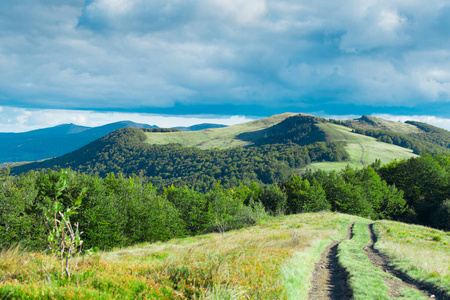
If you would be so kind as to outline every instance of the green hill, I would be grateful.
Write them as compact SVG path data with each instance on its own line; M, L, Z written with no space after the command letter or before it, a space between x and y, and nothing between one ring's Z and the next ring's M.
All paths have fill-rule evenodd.
M412 149L415 154L428 153L450 153L450 132L446 130L424 123L413 121L406 121L405 123L389 121L368 116L364 116L359 119L345 121L346 125L352 128L354 132L376 138L379 141L397 145L405 148Z
M286 113L259 120L227 127L183 132L172 129L122 129L68 154L41 162L28 164L12 168L12 174L18 174L32 170L50 168L56 169L68 167L83 172L99 174L103 176L110 172L121 172L126 175L141 174L149 177L158 187L172 184L181 185L193 185L199 189L207 189L219 180L228 187L253 181L268 184L284 181L293 173L302 173L309 169L340 170L348 164L354 167L361 167L369 165L377 159L383 163L416 156L419 147L437 152L445 152L446 139L449 132L431 127L418 126L417 124L393 122L365 116L358 120L348 121L333 121L304 114ZM438 135L442 135L442 140L438 140ZM385 141L387 137L392 140Z

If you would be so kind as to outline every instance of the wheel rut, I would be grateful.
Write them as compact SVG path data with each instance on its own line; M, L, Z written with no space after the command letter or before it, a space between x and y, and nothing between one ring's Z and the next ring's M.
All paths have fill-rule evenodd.
M374 248L374 244L377 242L377 238L373 230L373 224L369 224L368 229L370 233L370 243L363 247L363 250L372 264L387 273L397 278L398 279L386 278L384 279L387 285L390 289L389 296L394 299L398 298L402 298L400 291L406 288L413 289L420 292L428 299L443 300L448 298L443 292L430 284L416 281L400 270L394 268L391 263L390 259L385 255Z
M337 241L335 241L328 245L322 253L320 261L315 264L315 270L311 281L312 287L307 298L311 300L333 299L340 300L352 299L352 293L348 286L347 277L347 273L343 267L339 263L337 255L338 253L338 245L344 240L352 238L352 230L354 222L349 224L345 238Z
M362 143L358 143L360 146L362 150L362 152L360 160L361 165L364 167L367 165L365 158L366 154L367 154L367 150L366 149Z

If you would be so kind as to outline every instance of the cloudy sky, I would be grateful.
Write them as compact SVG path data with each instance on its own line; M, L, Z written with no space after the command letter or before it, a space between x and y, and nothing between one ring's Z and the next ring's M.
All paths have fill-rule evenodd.
M211 122L232 124L288 111L343 118L367 114L397 120L416 119L450 129L450 3L445 0L185 0L2 0L0 4L0 131L20 131L66 123L93 125L126 119L161 126Z

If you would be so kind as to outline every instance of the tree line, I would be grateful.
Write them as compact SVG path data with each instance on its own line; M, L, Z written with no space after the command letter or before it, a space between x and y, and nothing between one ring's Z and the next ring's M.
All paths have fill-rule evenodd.
M17 176L9 175L7 169L3 169L0 178L0 247L4 248L19 242L33 249L45 249L48 244L48 229L45 217L58 201L63 209L70 208L74 199L82 199L71 221L78 224L86 247L96 247L107 249L145 242L163 241L173 238L213 232L220 232L254 224L269 214L276 215L331 210L376 219L390 219L416 223L450 230L450 157L441 155L427 156L398 161L382 166L378 162L362 169L347 167L340 171L327 173L323 171L309 172L303 176L293 175L283 182L264 185L253 182L227 187L218 182L210 189L204 192L196 191L192 187L171 185L161 188L154 187L148 177L109 173L105 178L65 169L57 171L48 170L35 171ZM57 190L63 176L65 181L64 190Z

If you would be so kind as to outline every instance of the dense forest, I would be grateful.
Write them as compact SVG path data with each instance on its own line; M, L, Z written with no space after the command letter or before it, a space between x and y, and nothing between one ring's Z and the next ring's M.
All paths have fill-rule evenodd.
M3 169L0 179L0 246L4 248L19 242L34 249L45 249L51 223L48 216L55 207L65 211L76 208L76 212L71 218L71 222L78 223L86 248L95 247L106 249L142 242L164 241L171 238L232 229L253 224L268 214L288 214L329 210L368 217L374 219L391 219L427 225L450 231L450 157L441 155L429 155L395 162L382 166L377 163L362 169L345 168L339 172L328 173L321 171L307 174L303 177L295 175L278 184L262 185L252 182L247 185L240 184L229 189L217 182L208 192L198 192L188 186L178 187L172 185L157 189L147 178L134 175L127 177L122 174L109 174L104 178L97 175L89 175L68 170L31 172L17 176L10 176L7 169Z

